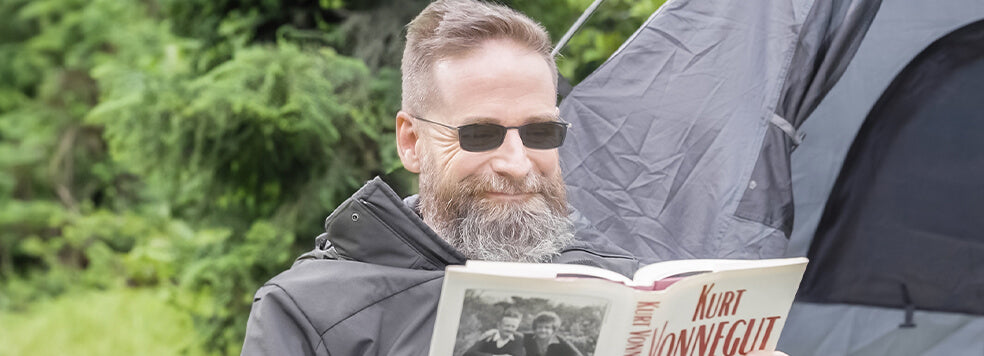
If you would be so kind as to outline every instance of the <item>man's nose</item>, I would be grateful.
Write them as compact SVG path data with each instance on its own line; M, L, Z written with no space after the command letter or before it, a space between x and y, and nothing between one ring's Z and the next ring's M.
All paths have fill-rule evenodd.
M491 162L491 168L496 173L516 178L524 178L529 174L532 167L532 163L529 158L526 147L524 146L517 130L508 130L501 146L494 151L495 156Z

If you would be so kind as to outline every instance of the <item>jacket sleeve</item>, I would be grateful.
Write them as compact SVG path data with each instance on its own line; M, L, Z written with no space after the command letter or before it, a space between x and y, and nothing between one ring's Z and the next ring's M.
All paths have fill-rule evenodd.
M330 355L319 334L303 311L298 307L288 293L278 285L269 284L260 288L255 295L247 324L246 335L241 354L245 356L274 355Z

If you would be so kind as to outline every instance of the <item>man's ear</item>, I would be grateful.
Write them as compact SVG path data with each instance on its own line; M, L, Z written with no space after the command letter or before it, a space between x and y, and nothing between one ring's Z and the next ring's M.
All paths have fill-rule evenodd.
M418 150L418 137L416 129L414 127L415 122L412 116L401 110L396 117L396 136L398 152L399 156L404 167L409 171L413 173L420 173L421 156Z

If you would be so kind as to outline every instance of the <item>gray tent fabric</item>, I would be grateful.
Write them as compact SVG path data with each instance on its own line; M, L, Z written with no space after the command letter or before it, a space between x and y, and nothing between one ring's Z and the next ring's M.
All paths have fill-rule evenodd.
M806 255L848 151L873 105L905 66L931 43L959 28L984 19L984 0L906 1L728 1L670 0L605 64L575 88L561 105L562 116L576 124L561 155L572 204L583 213L584 234L609 239L646 262L686 258L750 258ZM795 302L778 347L792 355L984 355L984 317L956 312L928 311L909 304L910 309L851 304L847 301L832 303ZM929 264L947 256L911 260L912 265ZM961 298L972 306L982 295L970 293ZM787 245L785 237L791 218L795 218ZM817 275L824 275L824 266L811 266ZM793 151L803 133L808 137ZM957 166L953 179L962 177Z
M784 86L776 114L790 122L793 127L800 127L843 74L864 38L881 4L881 0L856 0L854 1L819 1L815 3L803 26Z
M900 328L901 314L897 309L830 304L796 303L792 308L777 348L790 355L801 356L818 355L879 355L889 356L932 355L975 356L984 355L984 318L961 314L917 311L914 316L918 326L911 328Z
M774 120L780 98L796 98L798 104L789 104L779 112L805 113L836 78L818 80L802 74L793 75L795 84L786 86L793 60L816 68L804 72L827 76L844 68L840 63L849 60L865 30L880 1L790 1L774 2L670 0L599 69L575 87L561 105L561 116L575 124L561 157L572 204L590 220L595 230L584 233L603 234L644 261L690 258L749 258L776 257L784 254L792 208L788 170L776 169L770 157L788 160L789 144ZM752 177L757 161L773 169L760 169L758 177ZM787 202L777 212L775 195L782 195Z
M938 2L884 2L856 55L839 81L800 128L809 137L791 156L793 187L796 211L794 228L786 256L805 256L812 241L845 157L868 113L893 80L917 55L938 39L958 29L984 18L984 0L950 0ZM822 304L799 301L795 303L779 344L780 348L794 355L984 355L984 317L965 314L916 310L912 320L913 328L902 328L906 318L906 310L847 304ZM918 259L911 264L932 263L932 259ZM970 271L953 271L958 274Z
M815 2L809 15L804 21L789 68L773 120L774 125L769 128L750 179L763 188L746 190L739 204L736 216L760 222L783 231L788 238L792 230L794 210L789 170L789 153L802 142L803 136L796 131L841 76L863 39L881 4L881 0L834 0Z

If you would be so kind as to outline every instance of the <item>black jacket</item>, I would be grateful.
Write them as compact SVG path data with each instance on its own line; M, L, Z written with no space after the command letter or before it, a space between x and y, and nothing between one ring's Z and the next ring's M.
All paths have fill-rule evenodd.
M326 220L326 232L317 239L315 249L301 256L292 268L273 278L256 292L248 323L242 355L427 355L445 269L448 265L464 263L466 259L432 231L412 208L416 203L416 199L401 200L380 178L375 178L337 208ZM633 259L606 241L577 241L564 251L555 262L590 264L628 274L639 266Z

